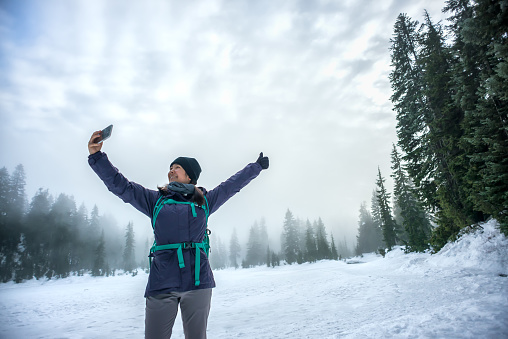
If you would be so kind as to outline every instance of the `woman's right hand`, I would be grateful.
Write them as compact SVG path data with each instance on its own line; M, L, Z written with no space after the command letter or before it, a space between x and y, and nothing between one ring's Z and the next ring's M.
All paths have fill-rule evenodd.
M102 131L95 131L92 135L88 143L89 155L94 154L100 151L102 147L102 143L97 143L96 140L99 140L100 134L101 136Z

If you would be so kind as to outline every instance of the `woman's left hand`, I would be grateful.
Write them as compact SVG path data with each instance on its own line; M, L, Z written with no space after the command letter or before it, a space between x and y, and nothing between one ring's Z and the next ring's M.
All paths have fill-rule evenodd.
M267 169L269 166L269 158L264 156L263 157L263 152L261 152L256 162L260 164L262 168L263 169Z

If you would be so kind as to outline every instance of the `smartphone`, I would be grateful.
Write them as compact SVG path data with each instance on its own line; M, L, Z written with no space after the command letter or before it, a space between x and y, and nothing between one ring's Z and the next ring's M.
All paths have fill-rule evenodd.
M108 127L104 128L101 132L101 136L100 136L98 141L96 142L100 143L109 138L111 135L113 127L113 125L109 125Z

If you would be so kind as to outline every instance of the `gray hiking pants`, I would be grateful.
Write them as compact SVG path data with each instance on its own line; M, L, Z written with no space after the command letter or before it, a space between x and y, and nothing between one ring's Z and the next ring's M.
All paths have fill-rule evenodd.
M212 289L201 289L184 292L174 292L146 298L145 321L145 339L161 339L171 338L172 330L178 311L178 306L180 303L184 333L186 339L206 339L206 335L207 321L210 309L211 301Z

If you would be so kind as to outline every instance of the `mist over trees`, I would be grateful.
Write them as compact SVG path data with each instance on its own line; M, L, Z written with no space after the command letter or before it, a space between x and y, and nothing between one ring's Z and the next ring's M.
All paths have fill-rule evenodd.
M508 235L508 9L502 1L478 0L447 0L444 11L451 14L448 26L432 20L425 11L422 24L401 13L395 23L390 49L392 70L389 76L392 89L391 99L396 113L398 141L391 152L393 193L386 186L386 178L379 169L373 181L374 190L369 207L365 201L360 205L357 240L354 252L358 255L392 248L403 244L406 251L438 250L449 241L454 240L464 227L494 218L498 220L503 233ZM120 229L112 216L101 215L96 205L89 214L84 204L77 207L73 197L62 193L54 196L41 187L29 201L26 196L24 167L19 164L11 174L5 167L0 169L0 281L66 277L72 274L110 275L119 269L130 271L147 265L148 260L135 259L135 245L132 222ZM211 266L217 269L228 267L277 266L283 261L289 265L326 259L336 260L353 254L345 241L328 232L321 219L311 221L298 219L288 208L281 224L282 232L278 240L268 238L264 219L251 225L247 242L241 244L235 230L228 242L215 233L211 235ZM274 252L275 244L280 244L281 252ZM143 246L148 254L149 240Z
M247 268L264 265L271 267L279 266L283 263L288 264L301 264L305 262L315 262L320 259L337 260L351 256L354 252L349 249L345 238L336 244L333 235L328 236L325 225L320 218L312 223L308 219L304 222L296 217L288 208L282 223L282 230L279 240L269 239L266 222L264 218L254 222L250 227L247 242L242 246L238 240L236 229L232 233L229 244L229 251L221 244L223 240L216 240L215 236L211 236L212 249L210 255L210 262L214 270L229 267L239 268L238 260L244 251L245 255L241 263L241 268ZM281 252L276 252L272 249L276 243L280 243Z
M22 165L18 165L11 175L5 167L0 169L0 278L2 282L12 281L21 282L25 280L47 278L63 278L73 275L109 276L118 271L136 274L138 268L147 269L148 260L145 256L136 259L136 247L141 245L135 243L134 225L131 221L122 229L111 215L101 215L98 206L94 205L90 214L84 204L77 207L73 197L62 193L55 198L47 189L40 188L28 203L25 191L25 173ZM211 238L210 264L215 269L222 269L228 267L245 268L263 265L274 267L280 265L284 261L288 264L310 262L325 259L338 259L352 255L345 240L336 243L333 235L328 235L324 224L320 218L312 223L295 218L291 211L287 210L283 224L279 225L283 230L279 239L269 239L264 217L250 226L248 239L245 244L240 244L235 228L229 241L223 240L219 234L212 233ZM143 247L147 256L150 242L147 238ZM279 241L282 249L278 254L273 250Z
M96 276L114 274L117 269L131 271L142 265L134 257L134 245L132 222L128 224L124 236L112 216L100 215L98 207L94 206L90 214L83 203L77 208L74 198L63 193L54 198L47 189L40 188L28 203L25 192L25 173L22 165L18 165L11 175L5 167L0 169L0 281L5 282L12 280L18 282L34 278L63 278L73 274L81 275L88 272ZM123 245L122 238L126 240Z
M397 129L398 141L392 152L392 176L395 182L393 196L398 216L394 225L402 226L403 235L399 237L397 231L391 235L390 219L384 197L388 196L380 173L377 182L379 207L373 207L374 224L383 230L384 247L391 248L394 243L406 244L406 251L422 251L430 247L437 250L456 237L464 227L494 218L499 222L501 231L508 236L508 8L503 1L477 0L448 0L443 11L450 14L449 25L433 22L426 11L422 24L401 13L395 22L391 48L392 71L389 76L393 92L391 99L397 116ZM370 224L365 208L361 208L360 234L357 251L363 251L369 241L363 238ZM430 220L436 225L433 229Z

